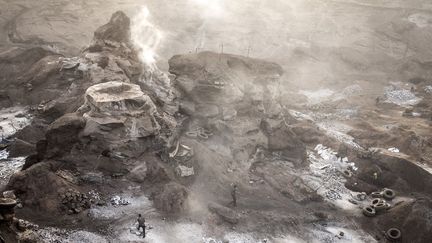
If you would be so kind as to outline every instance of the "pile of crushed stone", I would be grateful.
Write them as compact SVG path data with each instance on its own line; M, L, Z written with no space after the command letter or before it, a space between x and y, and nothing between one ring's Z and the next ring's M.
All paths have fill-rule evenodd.
M326 147L319 143L313 150L308 152L308 157L311 164L310 166L311 174L306 176L305 180L309 185L312 188L320 195L331 202L344 208L346 207L347 203L352 197L351 191L344 186L346 180L345 177L350 177L357 168L354 163L348 161L348 158L344 157L344 158L337 157L337 153L330 148Z
M397 89L394 87L386 87L385 92L384 96L385 96L384 102L388 103L392 103L400 106L413 105L417 104L421 99L415 96L416 95L409 90L403 89Z

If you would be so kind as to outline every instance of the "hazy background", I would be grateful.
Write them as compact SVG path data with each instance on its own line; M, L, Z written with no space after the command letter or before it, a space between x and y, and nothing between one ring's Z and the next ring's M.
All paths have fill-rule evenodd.
M386 81L405 81L410 78L417 77L430 78L432 65L432 2L427 0L221 0L38 0L0 0L0 52L18 45L51 45L68 55L75 55L90 42L95 29L108 21L112 13L118 10L123 10L132 18L138 13L141 7L146 6L150 12L150 20L162 33L162 40L156 51L158 55L158 64L162 69L167 70L167 59L176 54L207 50L220 51L222 43L225 52L266 59L277 62L283 66L287 74L285 79L300 86L310 86L336 84L364 80L375 82Z

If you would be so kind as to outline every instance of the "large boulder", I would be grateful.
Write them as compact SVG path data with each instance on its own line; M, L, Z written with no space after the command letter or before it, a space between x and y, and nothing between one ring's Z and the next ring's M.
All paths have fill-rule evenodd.
M46 154L43 156L46 158L51 158L56 156L60 156L70 151L79 139L79 134L81 130L85 127L86 122L84 118L74 113L64 115L55 121L49 126L45 136L46 136Z
M51 212L58 212L58 194L65 192L68 188L73 187L73 185L53 172L56 170L54 164L47 162L41 162L27 169L14 174L11 178L7 186L9 190L14 190L18 198L20 198L24 206L36 208L46 213Z
M87 122L83 135L100 138L106 141L121 141L142 138L157 134L161 128L156 118L157 114L156 107L148 95L143 93L138 85L120 82L107 82L92 86L88 89L85 95L85 104L80 108L80 112L84 112L83 116Z
M11 145L10 147L9 154L10 157L16 157L27 156L35 153L36 151L36 146L33 144L27 142L20 139L16 139Z

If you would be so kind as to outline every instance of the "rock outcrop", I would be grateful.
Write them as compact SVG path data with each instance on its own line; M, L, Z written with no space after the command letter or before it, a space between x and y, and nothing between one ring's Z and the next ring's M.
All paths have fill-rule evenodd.
M84 136L104 136L98 138L108 141L121 141L146 137L159 134L160 126L155 117L157 112L156 107L150 98L142 92L138 85L120 82L107 82L92 86L88 89L85 95L85 104L80 109L80 111L88 110L82 115L87 122L84 131Z
M174 117L175 107L168 112L164 111L166 103L152 99L158 94L152 85L142 85L147 81L143 75L146 64L140 62L130 40L130 20L123 12L117 12L112 17L110 22L97 30L91 45L79 57L67 57L52 55L44 57L30 65L29 71L22 76L25 84L31 82L24 91L29 97L40 96L37 100L28 100L29 104L38 105L32 125L19 133L15 151L19 150L18 144L29 148L29 152L36 152L28 157L22 171L13 176L9 183L8 187L16 190L18 196L28 208L36 208L44 212L61 213L62 202L58 195L69 190L77 191L86 185L97 186L106 181L103 176L122 176L131 172L130 178L139 183L146 181L156 182L166 189L156 198L161 202L162 210L169 212L181 210L187 194L184 188L178 184L163 185L172 180L170 174L153 152L164 150L173 131L177 125ZM64 178L65 173L57 173L60 166L65 166L76 175L73 180L68 176ZM154 70L155 74L151 76L153 81L168 77L161 72ZM53 88L53 92L46 96L48 101L38 92L45 88ZM67 208L75 212L85 210L87 206L79 208ZM147 154L148 162L143 164L141 159ZM34 130L40 131L37 135L38 139L33 138ZM94 179L88 177L92 173L100 176ZM31 136L33 141L26 141ZM133 158L132 162L127 159Z
M114 13L111 18L109 23L100 27L95 31L94 38L95 41L112 41L120 43L130 43L130 20L124 12L119 11Z

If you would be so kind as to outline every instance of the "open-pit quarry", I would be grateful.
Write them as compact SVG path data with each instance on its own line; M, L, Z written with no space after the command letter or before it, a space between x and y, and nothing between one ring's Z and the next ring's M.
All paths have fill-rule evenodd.
M391 242L432 243L432 16L432 4L427 1L312 0L274 1L242 0L234 1L214 0L157 1L121 0L60 1L0 0L0 243L100 243L133 242L166 243L296 243Z

